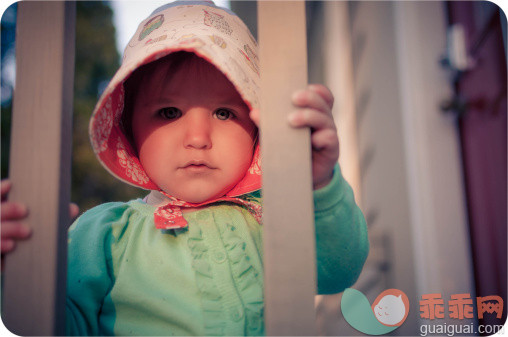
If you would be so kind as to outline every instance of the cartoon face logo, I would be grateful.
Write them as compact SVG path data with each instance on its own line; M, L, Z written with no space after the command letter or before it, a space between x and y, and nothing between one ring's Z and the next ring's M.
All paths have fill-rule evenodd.
M346 288L341 299L341 310L345 320L353 328L367 335L380 335L387 334L395 330L404 323L408 315L410 306L408 298L403 291L396 289L389 289L382 292L371 305L363 293L353 288Z
M401 291L397 289L389 289L384 291L377 297L372 306L376 319L385 326L400 326L405 320L409 311L409 301L406 295Z

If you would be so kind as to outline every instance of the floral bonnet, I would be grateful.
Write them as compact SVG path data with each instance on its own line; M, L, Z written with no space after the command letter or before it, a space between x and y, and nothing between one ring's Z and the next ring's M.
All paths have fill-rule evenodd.
M257 51L257 43L242 20L229 10L215 6L212 1L176 1L160 7L141 23L125 49L121 65L101 96L93 112L89 127L89 133L93 149L101 164L115 177L127 183L144 189L160 190L150 179L142 167L134 149L126 136L122 123L122 116L124 109L124 82L138 67L178 51L192 52L211 63L229 79L250 109L259 107L259 71ZM260 189L259 147L257 148L250 168L243 179L225 196L237 196Z

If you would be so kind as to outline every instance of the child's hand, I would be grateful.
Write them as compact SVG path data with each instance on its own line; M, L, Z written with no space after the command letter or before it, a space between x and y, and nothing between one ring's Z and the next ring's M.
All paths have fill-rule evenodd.
M29 238L31 234L31 230L24 221L28 215L28 209L23 203L7 201L8 193L11 187L11 182L6 179L1 181L1 224L0 228L1 236L1 255L3 260L4 255L13 251L18 240L25 240ZM79 214L79 207L75 204L70 204L70 214L72 220Z
M23 240L29 238L31 234L31 229L22 221L28 216L28 210L26 206L20 203L7 201L7 196L11 186L10 180L1 180L1 225L0 229L1 235L1 254L3 259L4 254L8 253L14 250L15 246L17 240Z
M293 94L292 101L297 110L291 113L288 117L289 124L296 128L307 127L311 128L312 159L313 181L314 190L324 187L332 180L334 167L337 162L339 155L339 142L337 132L332 114L332 109L334 98L332 94L328 88L322 85L312 84L305 89L298 91ZM255 109L250 112L251 119L259 126L259 110Z

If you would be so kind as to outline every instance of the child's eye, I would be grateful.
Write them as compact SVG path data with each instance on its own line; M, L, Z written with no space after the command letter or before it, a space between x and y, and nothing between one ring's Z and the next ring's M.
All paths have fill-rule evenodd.
M214 115L215 117L220 120L225 120L230 119L234 117L234 114L230 111L226 109L222 108L215 110Z
M160 116L166 119L174 119L178 118L182 116L182 111L179 109L175 107L167 107L159 110L158 113Z

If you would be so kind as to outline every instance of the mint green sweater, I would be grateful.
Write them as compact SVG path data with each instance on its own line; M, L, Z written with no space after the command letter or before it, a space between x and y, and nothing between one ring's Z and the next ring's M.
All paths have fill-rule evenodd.
M67 333L73 335L264 335L263 298L263 269L262 228L247 210L235 204L223 203L183 215L188 223L188 230L165 232L156 229L153 222L154 207L139 200L124 203L119 202L103 204L84 213L69 229L67 309ZM354 200L351 188L337 169L334 178L328 186L314 192L318 284L317 294L337 293L352 285L359 275L368 252L368 241L365 220Z

